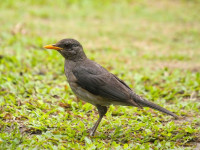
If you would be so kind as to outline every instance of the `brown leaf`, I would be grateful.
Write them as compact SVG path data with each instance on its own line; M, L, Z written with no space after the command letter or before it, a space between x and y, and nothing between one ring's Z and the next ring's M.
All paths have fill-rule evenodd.
M61 98L57 95L53 95L52 97L57 99Z
M66 108L70 108L72 106L69 104L60 102L59 105L61 107Z
M12 119L12 114L10 113L6 113L3 118L6 120L7 119Z

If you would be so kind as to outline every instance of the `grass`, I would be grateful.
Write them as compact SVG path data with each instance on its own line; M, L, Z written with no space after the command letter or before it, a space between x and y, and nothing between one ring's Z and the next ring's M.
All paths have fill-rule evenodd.
M0 30L0 130L0 149L127 149L194 149L200 142L200 65L200 46L199 39L200 31L199 0L186 1L184 0L170 1L165 0L161 1L132 0L120 1L99 1L57 0L56 2L48 0L27 1L13 0L1 1L0 10L1 25ZM43 45L54 43L63 38L75 38L82 43L89 58L101 64L126 82L135 92L181 116L180 120L175 120L171 117L148 108L141 110L133 107L111 106L97 130L95 137L90 137L88 132L98 117L97 110L90 104L82 102L74 96L64 76L63 59L57 52L43 50Z

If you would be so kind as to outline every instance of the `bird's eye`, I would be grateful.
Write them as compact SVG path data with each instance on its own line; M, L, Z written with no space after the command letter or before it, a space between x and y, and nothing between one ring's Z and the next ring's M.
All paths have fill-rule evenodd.
M71 47L70 44L65 44L65 48L69 49Z

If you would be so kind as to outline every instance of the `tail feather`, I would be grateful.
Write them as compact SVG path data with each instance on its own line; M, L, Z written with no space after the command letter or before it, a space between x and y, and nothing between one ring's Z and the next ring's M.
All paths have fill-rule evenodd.
M139 105L143 107L149 107L159 111L165 113L174 117L177 119L179 118L177 115L166 109L156 104L146 100L143 98L135 94L133 96L133 100Z

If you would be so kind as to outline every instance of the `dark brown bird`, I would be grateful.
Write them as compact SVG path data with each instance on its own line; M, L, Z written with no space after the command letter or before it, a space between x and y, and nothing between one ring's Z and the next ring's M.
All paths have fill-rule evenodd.
M84 52L81 44L77 41L73 39L64 39L53 45L48 45L43 48L50 49L54 49L58 51L65 59L65 68L64 66L66 76L70 86L73 92L81 99L92 104L97 107L99 114L99 118L95 124L90 131L90 135L93 136L97 128L103 117L107 111L107 106L112 105L110 104L116 105L133 106L141 108L144 107L149 107L157 110L172 116L178 119L178 116L162 107L147 100L139 96L134 92L132 90L127 84L116 76L109 72L104 68L100 65L93 61L87 58Z

